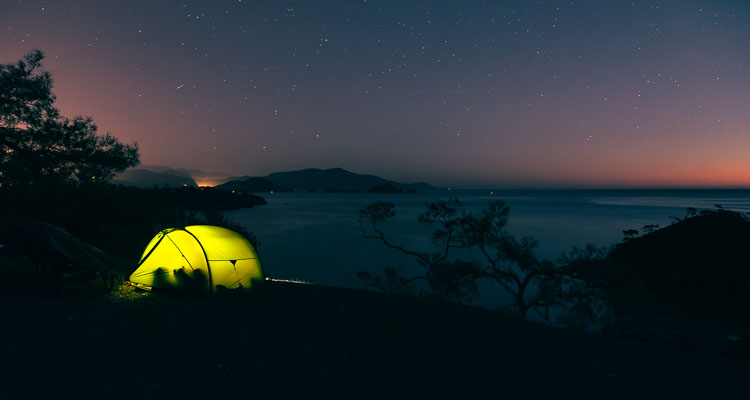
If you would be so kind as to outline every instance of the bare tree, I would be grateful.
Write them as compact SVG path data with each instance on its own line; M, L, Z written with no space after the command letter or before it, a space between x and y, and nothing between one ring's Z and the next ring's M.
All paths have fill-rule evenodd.
M457 199L426 204L427 210L419 216L419 222L433 228L431 237L436 249L432 252L420 252L409 249L388 239L378 225L395 215L392 203L376 202L361 210L359 220L363 238L378 239L388 247L414 257L425 270L425 274L412 277L402 277L393 269L385 269L383 276L375 276L362 271L358 276L366 285L383 290L405 290L412 281L424 280L429 283L432 293L440 297L464 301L476 295L477 279L486 279L496 283L513 298L513 306L520 317L525 318L530 309L549 321L550 308L561 304L561 295L563 279L555 264L546 260L540 260L534 252L538 242L527 236L519 241L505 230L509 209L503 202L497 201L491 203L477 215L457 210L462 205ZM478 250L481 260L466 260L449 257L453 249Z
M539 242L529 237L524 237L519 241L505 230L510 208L501 201L493 201L479 215L465 214L460 219L461 242L467 247L476 247L485 258L478 277L493 280L512 296L517 313L520 317L525 318L529 310L535 310L542 318L549 319L549 308L559 303L561 278L552 261L538 259L534 251ZM536 292L532 294L532 286Z
M379 240L388 247L414 257L425 270L424 274L408 277L401 276L397 268L385 268L382 275L373 275L365 271L357 274L366 286L385 291L408 293L414 293L413 281L423 280L428 283L433 295L463 302L478 294L476 281L482 279L494 282L512 297L512 306L519 317L526 318L529 311L533 311L541 318L551 323L553 307L563 308L563 324L581 326L599 321L606 312L606 306L601 298L603 260L608 253L607 249L589 245L582 249L575 248L555 262L538 258L534 252L539 243L531 237L524 237L519 240L505 230L510 208L502 201L493 201L478 214L460 211L461 203L457 200L426 203L427 210L419 216L418 221L433 229L431 235L435 249L431 253L412 250L387 238L380 225L395 215L393 203L376 202L360 210L359 222L364 238ZM463 250L462 256L472 252L477 259L450 258L452 250Z
M639 233L640 232L636 229L627 229L622 231L624 235L624 241L630 240L636 237Z
M393 202L375 202L360 210L359 223L364 238L378 240L388 247L414 257L425 270L424 274L411 277L402 277L394 268L385 268L383 277L375 277L365 271L358 273L358 277L367 285L381 290L406 292L413 291L412 283L419 280L425 280L435 296L462 302L468 302L479 294L476 282L476 266L470 261L449 258L451 250L466 247L459 234L456 216L457 208L461 203L457 200L427 203L427 211L419 215L419 222L435 228L432 235L434 250L430 252L412 250L393 242L387 238L384 232L379 225L395 215Z
M609 248L596 246L589 244L582 248L574 247L569 251L563 252L557 260L557 264L563 278L563 285L566 289L560 294L565 306L557 321L563 325L584 329L588 327L601 327L611 323L613 318L612 309L604 294L604 289L607 285L607 275L604 270L605 260L609 252Z

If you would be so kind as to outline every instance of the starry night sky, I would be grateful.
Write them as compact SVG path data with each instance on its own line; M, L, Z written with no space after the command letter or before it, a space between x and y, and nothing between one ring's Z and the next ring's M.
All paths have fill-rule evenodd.
M138 141L143 163L251 175L311 167L339 167L402 181L421 181L452 187L583 186L750 186L750 2L746 1L220 1L0 1L0 63L15 62L35 47L47 53L45 67L53 73L58 104L64 115L91 115L100 128L127 142Z

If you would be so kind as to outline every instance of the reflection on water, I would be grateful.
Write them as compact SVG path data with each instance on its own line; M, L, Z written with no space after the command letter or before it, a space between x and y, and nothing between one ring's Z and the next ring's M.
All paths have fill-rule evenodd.
M244 225L258 236L261 244L258 250L265 271L275 278L301 280L343 287L362 287L354 275L359 270L381 271L383 267L405 264L405 273L420 271L412 259L373 240L362 239L357 221L358 210L375 201L392 201L397 215L384 226L386 232L395 241L417 249L430 249L429 230L417 223L417 217L424 209L424 202L449 198L444 195L331 194L285 193L265 195L268 205L228 212L227 216ZM686 207L713 208L716 203L741 212L750 210L750 192L744 191L533 191L483 192L452 192L449 197L458 197L470 211L477 211L493 200L504 200L510 207L508 231L518 236L533 236L540 241L539 256L553 259L568 248L587 244L610 245L623 239L623 229L638 228L648 224L668 225L674 217L684 217Z
M682 207L680 208L694 207L700 209L713 209L717 204L727 209L743 212L750 212L750 207L747 199L722 197L712 198L682 198L660 197L632 197L628 198L616 197L603 197L592 200L598 204L633 206L674 207Z

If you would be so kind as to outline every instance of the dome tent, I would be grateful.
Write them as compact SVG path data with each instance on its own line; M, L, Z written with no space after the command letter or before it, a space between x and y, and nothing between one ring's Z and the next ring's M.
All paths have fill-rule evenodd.
M182 228L172 228L161 231L153 238L146 248L136 269L129 278L130 282L139 287L169 288L184 291L212 293L222 289L250 289L264 280L264 274L257 253L247 239L237 233L225 228L205 225L195 225Z

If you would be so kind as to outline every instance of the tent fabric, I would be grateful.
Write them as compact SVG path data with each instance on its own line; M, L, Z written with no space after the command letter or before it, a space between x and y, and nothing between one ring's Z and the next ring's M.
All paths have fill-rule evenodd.
M183 228L172 228L161 231L152 239L145 249L137 268L129 277L130 282L139 286L165 288L212 293L222 289L250 289L262 282L264 275L259 258L254 248L243 236L226 228L204 225L196 225Z

